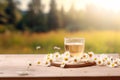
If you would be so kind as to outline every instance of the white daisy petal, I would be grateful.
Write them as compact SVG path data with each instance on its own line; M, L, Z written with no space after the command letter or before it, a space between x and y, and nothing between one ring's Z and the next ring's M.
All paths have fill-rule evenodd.
M62 68L64 68L66 64L65 62L62 62L60 66Z

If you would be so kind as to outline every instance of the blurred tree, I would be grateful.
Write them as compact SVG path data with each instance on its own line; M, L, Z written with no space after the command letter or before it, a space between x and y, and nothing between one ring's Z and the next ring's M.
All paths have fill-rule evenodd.
M27 26L28 28L29 29L33 32L43 32L47 31L46 20L46 16L43 12L44 7L41 2L41 0L31 0L33 1L29 4L28 8L29 6L29 8L28 12L24 15L23 19L19 22L18 27L18 29L24 29L24 26Z
M80 27L80 25L78 21L77 22L78 18L77 12L74 7L74 2L73 2L69 10L69 12L68 10L66 17L67 15L66 21L66 25L67 23L66 28L67 30L73 32L74 31L78 31Z
M14 3L13 0L7 0L8 4L5 11L6 11L6 13L8 17L8 23L11 24L16 24L16 13L15 15L16 8Z
M22 16L18 8L17 9L18 2L17 2L14 0L6 0L7 4L7 5L4 11L5 11L5 12L7 16L7 24L6 25L7 29L12 31L16 29L16 26L20 20Z
M0 0L0 24L5 24L7 20L6 17L7 17L4 11L4 10L6 6L6 1L4 0ZM2 7L1 8L1 6L2 6Z
M61 27L60 16L58 13L57 6L55 0L51 0L50 5L50 10L48 14L48 26L50 30L56 30Z
M35 14L39 14L42 10L40 9L42 9L41 5L42 7L41 0L32 0L32 4L34 4L32 6L34 15Z
M64 6L62 4L61 9L59 13L60 17L60 24L61 28L65 28L65 17Z

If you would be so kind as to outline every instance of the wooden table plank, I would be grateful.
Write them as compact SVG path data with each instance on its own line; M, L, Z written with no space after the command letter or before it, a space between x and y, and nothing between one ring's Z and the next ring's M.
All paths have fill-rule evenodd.
M106 79L104 80L112 80L112 78L116 79L116 80L120 79L120 67L116 68L111 68L104 66L93 66L89 67L75 68L67 68L67 69L56 67L45 67L43 64L39 65L37 63L38 60L43 61L45 55L43 54L28 54L30 55L26 54L23 55L19 54L15 54L9 55L11 54L5 54L7 55L2 54L1 56L0 54L0 72L3 72L3 74L0 74L0 80L12 79L12 80L16 79L14 80L19 80L23 79L22 80L26 79L31 80L33 77L36 80L40 79L41 78L43 80L62 80L66 79L73 80L78 80L76 79L81 78L83 80L97 80L95 79L100 80L97 78L105 78L102 80ZM34 65L30 68L29 73L29 75L23 76L17 74L17 72L22 70L26 70L28 63L32 63ZM117 54L109 54L109 56L118 57L120 56Z

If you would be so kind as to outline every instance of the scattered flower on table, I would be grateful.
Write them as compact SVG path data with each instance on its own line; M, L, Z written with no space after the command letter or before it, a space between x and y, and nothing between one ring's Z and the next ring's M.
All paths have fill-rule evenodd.
M61 48L56 46L52 48L55 50L60 50Z
M117 58L113 60L114 63L118 65L120 65L120 59L118 58Z
M51 63L48 59L45 63L45 65L49 67L50 65L51 67Z
M37 45L36 50L38 50L42 47L40 46L38 46Z
M99 59L97 59L96 64L99 65L104 65L103 60Z
M60 66L62 68L66 67L65 66L65 62L62 62Z
M113 62L111 62L109 66L108 64L108 67L113 67L111 68L116 67L119 66Z

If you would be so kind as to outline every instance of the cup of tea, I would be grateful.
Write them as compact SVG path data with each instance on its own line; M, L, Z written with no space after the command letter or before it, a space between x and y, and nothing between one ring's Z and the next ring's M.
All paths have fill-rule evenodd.
M85 39L83 38L64 38L64 43L65 51L69 51L72 56L78 56L84 53L85 43Z

